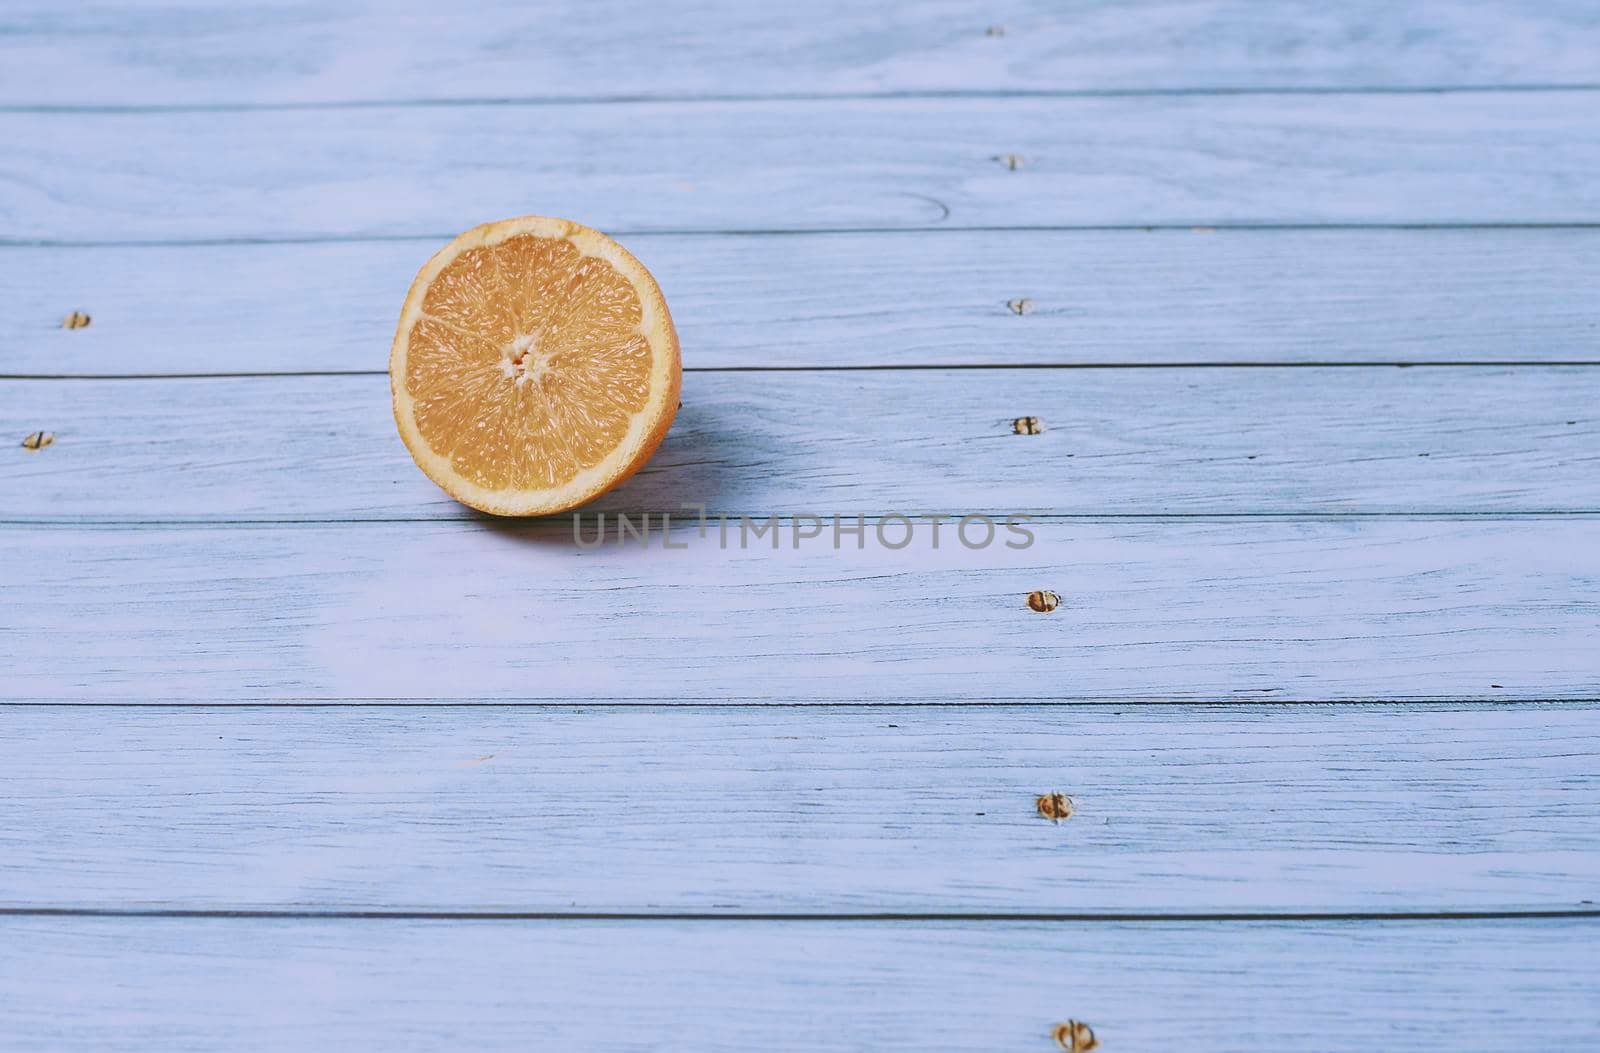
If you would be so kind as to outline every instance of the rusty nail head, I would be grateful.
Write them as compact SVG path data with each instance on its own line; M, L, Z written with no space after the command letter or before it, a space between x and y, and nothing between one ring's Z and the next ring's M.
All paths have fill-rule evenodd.
M1059 1047L1067 1053L1087 1053L1098 1048L1099 1044L1090 1026L1082 1021L1070 1020L1055 1027L1052 1034Z
M1064 819L1070 818L1073 813L1073 805L1071 799L1064 794L1057 792L1038 796L1036 803L1036 808L1040 816L1057 823Z
M1047 613L1053 611L1060 605L1061 599L1057 593L1049 590L1037 590L1027 595L1027 606L1032 610L1039 613Z

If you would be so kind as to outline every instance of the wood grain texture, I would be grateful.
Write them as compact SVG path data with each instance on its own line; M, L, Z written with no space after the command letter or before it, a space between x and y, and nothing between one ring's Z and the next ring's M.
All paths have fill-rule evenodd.
M1600 510L1600 369L1589 367L1470 369L1190 369L692 373L685 378L683 408L663 448L638 476L588 509L678 513L685 502L732 514L1025 513L1039 515L1574 512ZM396 436L386 376L225 379L0 381L0 423L12 437L0 453L0 518L12 521L474 519L417 470ZM56 435L52 447L35 453L19 445L22 436L40 428ZM1015 435L1013 420L1036 415L1042 434Z
M1600 922L1582 921L1438 923L1028 924L691 923L246 921L11 918L0 920L0 1010L8 1021L0 1046L12 1049L143 1049L428 1048L606 1050L929 1050L1052 1050L1051 1027L1070 1017L1091 1023L1105 1050L1182 1048L1200 1053L1326 1048L1351 1036L1428 1053L1490 1048L1505 1035L1531 1049L1583 1049L1600 1039L1594 1007L1600 996Z
M121 114L0 114L0 227L6 240L120 241L367 236L447 236L489 219L532 212L566 216L612 232L1090 225L1600 223L1600 183L1585 177L1600 166L1600 109L1592 92L1273 96L802 101ZM995 158L1020 155L1016 171Z
M1349 913L1582 909L1600 889L1600 709L1573 708L1255 707L896 708L328 709L9 708L0 752L0 908L568 912L853 913ZM1059 791L1071 796L1073 816L1055 825L1035 814L1036 796Z
M1 383L0 423L17 431L0 472L0 525L0 699L0 871L0 1048L1028 1049L1066 1016L1092 1021L1106 1049L1585 1048L1598 1044L1596 918L1462 917L1461 912L1595 911L1600 584L1592 367L1468 370L1315 369L696 374L676 443L612 508L707 503L752 512L1050 511L1028 550L942 546L836 548L824 541L725 550L683 525L640 546L580 551L565 524L348 521L458 515L411 471L387 427L382 376ZM1168 4L813 5L788 14L715 0L644 10L609 0L572 12L495 0L444 13L419 3L52 6L19 0L0 13L0 373L51 375L379 370L398 293L434 242L485 218L533 211L571 215L655 248L695 366L1594 360L1600 19L1583 4ZM718 920L318 918L360 908L717 914ZM255 907L302 917L49 917L42 910L152 907L174 911ZM1357 912L1357 921L1149 921L1176 912ZM1029 810L1050 789L1073 794L1079 813L1055 826ZM1367 701L1449 699L1450 706L1261 706L1259 701ZM1027 913L1134 914L1144 922L1024 920ZM1027 440L1004 430L1022 412L1046 417L1047 433ZM886 911L971 915L969 923L869 919ZM850 920L764 921L750 913L852 913ZM1410 228L1201 233L1225 226ZM40 427L60 440L35 454L15 442ZM1036 588L1062 594L1050 615L1022 602ZM53 329L70 310L97 316L89 329ZM1425 924L1373 915L1452 912Z
M1600 24L1590 6L1570 1L1523 4L1502 0L1399 6L1362 0L1331 5L1299 0L1265 6L1230 3L1100 2L1064 6L1037 0L989 0L981 8L945 1L868 6L831 0L785 9L714 0L645 5L597 0L578 19L558 7L501 1L470 4L470 15L421 2L337 5L145 3L98 7L10 0L0 22L0 104L128 106L464 98L557 98L851 92L1377 87L1593 83Z
M47 527L0 529L0 565L7 569L0 690L12 700L567 699L684 701L1230 699L1314 700L1600 698L1600 653L1593 647L1600 565L1594 518L1552 520L1034 523L1032 547L966 549L946 531L935 551L927 522L904 549L883 548L869 523L865 548L833 549L830 536L772 550L764 538L698 538L694 527L675 525L673 536L579 551L569 524L513 527L487 522L117 530ZM1063 595L1061 608L1046 616L1027 609L1025 596L1044 587ZM888 521L886 543L901 543L905 526Z
M1335 362L1595 361L1600 358L1600 231L1585 228L1474 230L918 232L805 236L636 236L628 245L655 273L669 299L689 367ZM0 320L0 374L75 375L383 370L402 294L434 243L382 242L0 249L0 281L9 296ZM64 330L61 319L75 309L92 314L90 328ZM1024 316L1006 306L1025 297L1031 302Z

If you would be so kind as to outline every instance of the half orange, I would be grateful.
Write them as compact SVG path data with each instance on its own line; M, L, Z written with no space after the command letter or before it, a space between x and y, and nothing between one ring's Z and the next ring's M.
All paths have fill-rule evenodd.
M644 465L665 436L677 411L681 381L679 345L665 301L653 276L622 245L593 229L563 219L530 216L484 224L458 236L424 265L407 294L391 351L390 374L394 413L401 437L421 470L460 503L499 515L539 515L576 508L619 484Z

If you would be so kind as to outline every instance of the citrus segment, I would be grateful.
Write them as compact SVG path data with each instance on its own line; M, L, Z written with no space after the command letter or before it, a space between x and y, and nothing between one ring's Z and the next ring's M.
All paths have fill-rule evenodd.
M395 415L402 438L423 471L456 499L481 510L508 515L542 514L573 508L622 482L645 462L664 436L677 409L680 378L678 342L664 301L650 273L616 242L586 227L559 219L525 217L476 227L451 242L422 268L407 297L391 354L390 371Z

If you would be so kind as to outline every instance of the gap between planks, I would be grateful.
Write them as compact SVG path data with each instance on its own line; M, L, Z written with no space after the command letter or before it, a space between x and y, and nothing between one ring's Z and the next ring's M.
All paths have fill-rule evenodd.
M683 366L685 374L903 372L1005 370L1132 370L1334 368L1408 369L1413 368L1542 368L1554 365L1576 367L1600 367L1600 360L1569 360L1507 359L1503 360L1445 361L1419 360L1372 361L1207 361L1152 363L1098 362L1058 363L1034 362L960 364L920 363L868 365L725 366ZM0 381L121 381L224 380L288 378L388 377L388 370L356 369L183 373L0 373Z
M706 912L635 912L559 911L534 912L370 910L241 910L237 909L0 907L0 918L164 919L169 920L439 921L470 922L785 923L919 924L936 923L1031 923L1067 925L1304 922L1464 922L1534 920L1583 920L1600 918L1600 907L1554 910L1345 912L1117 913L944 912L782 913L716 911Z
M1504 521L1508 523L1600 521L1600 509L1419 512L1401 509L1344 512L1268 511L1229 514L1212 512L1183 513L1029 513L1028 524L1146 524L1151 525L1281 523L1329 524L1385 520L1424 523ZM380 527L410 524L425 525L454 522L477 522L496 532L511 533L571 529L570 517L489 518L472 512L461 517L381 516L342 518L304 517L138 518L82 516L74 517L46 516L0 518L0 529L27 530L45 527L92 531L121 531L224 530L232 528L277 528ZM636 527L650 517L659 517L646 533L659 537L660 509L626 509L580 514L592 517L583 531L595 530L594 515L609 516L607 531L615 530L621 517ZM776 513L751 517L754 522L774 521L786 527L814 518L805 514ZM885 520L885 515L863 513L862 522L870 528ZM710 511L707 516L727 516L734 531L739 513ZM999 523L1007 513L990 509L987 514ZM985 514L983 509L965 509L968 514ZM845 518L853 526L854 515ZM680 515L677 527L685 525Z
M839 710L852 712L879 706L902 710L929 708L949 710L1014 708L1019 705L1044 709L1134 705L1158 710L1201 706L1225 711L1244 706L1300 708L1447 707L1581 708L1600 705L1599 690L1593 695L1515 695L1499 700L1483 697L1467 699L1425 695L1360 698L1272 698L1265 694L1241 695L1207 701L1173 696L1084 696L1067 699L991 694L982 699L929 700L927 695L898 698L888 695L859 700L697 696L682 695L672 699L644 698L509 697L480 701L451 698L342 697L285 695L223 700L187 699L165 701L114 695L89 700L41 695L0 700L0 708L227 710L377 709L466 710L535 710L610 709L649 710L654 708L730 710L797 709L811 711Z
M1600 230L1600 220L1494 221L1247 222L1218 220L1199 225L1193 222L1129 223L984 224L920 226L818 226L785 228L739 227L733 228L607 227L605 233L615 238L748 238L874 235L1081 233L1269 233L1322 232L1575 231ZM458 235L460 231L392 234L372 233L287 235L240 235L162 239L140 238L110 239L76 239L0 236L0 250L52 249L165 248L388 244L418 242L444 244Z
M0 114L115 115L143 115L455 108L536 108L566 106L581 107L619 105L695 105L833 102L938 101L1237 97L1260 96L1391 96L1475 94L1532 94L1600 91L1600 84L1578 81L1569 83L1479 84L1399 86L1361 85L1334 87L1263 86L1259 87L943 90L788 92L760 94L701 93L695 94L622 94L579 96L445 96L382 100L341 99L273 102L116 104L112 103L22 103L0 104Z

